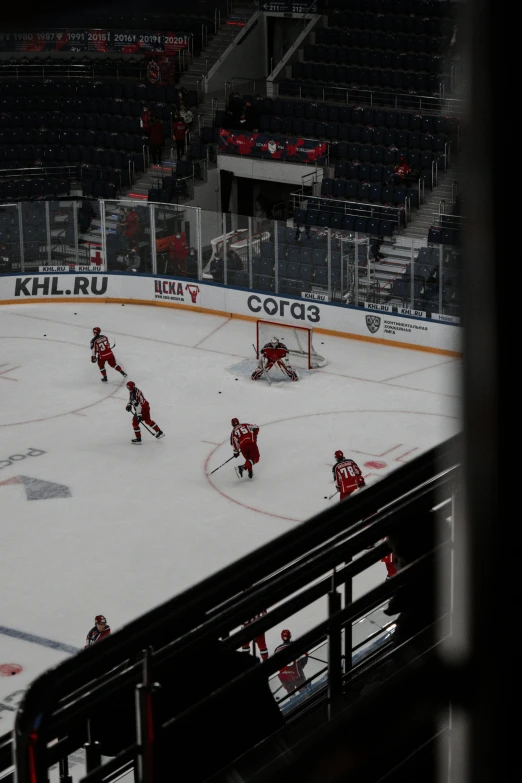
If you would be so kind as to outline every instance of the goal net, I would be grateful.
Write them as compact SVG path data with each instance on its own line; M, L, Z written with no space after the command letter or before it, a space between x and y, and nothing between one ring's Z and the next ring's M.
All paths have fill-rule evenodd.
M291 363L298 367L312 369L323 367L327 364L327 360L317 353L313 345L313 328L308 326L297 326L280 322L256 320L256 348L258 356L260 351L266 343L270 342L273 337L277 337L289 350L291 358Z

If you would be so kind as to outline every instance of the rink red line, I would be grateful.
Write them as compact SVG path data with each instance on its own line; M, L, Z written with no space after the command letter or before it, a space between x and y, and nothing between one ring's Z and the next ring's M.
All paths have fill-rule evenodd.
M193 346L194 348L198 348L201 344L203 342L208 339L214 334L231 321L231 318L227 318L224 322L220 324L215 328L206 336Z
M211 487L217 491L223 498L254 512L291 522L302 522L303 520L276 514L253 507L232 497L221 490L213 483L208 472L208 464L211 458L218 448L228 442L227 439L221 443L216 445L214 449L210 452L205 461L204 466L205 476Z

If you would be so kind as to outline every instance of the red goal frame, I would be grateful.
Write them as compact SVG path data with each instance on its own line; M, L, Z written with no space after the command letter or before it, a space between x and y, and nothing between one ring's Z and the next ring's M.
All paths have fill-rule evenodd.
M312 342L313 330L312 326L302 326L291 323L271 321L262 319L256 319L256 352L258 357L265 341L260 345L260 325L266 325L274 328L272 329L274 336L280 336L281 328L295 330L298 336L299 343L303 348L303 352L290 350L290 354L294 353L296 355L302 356L306 355L304 349L306 345L307 359L307 369L318 369L311 364L313 346ZM299 339L299 333L302 333L303 339L301 342ZM314 354L318 356L314 350Z

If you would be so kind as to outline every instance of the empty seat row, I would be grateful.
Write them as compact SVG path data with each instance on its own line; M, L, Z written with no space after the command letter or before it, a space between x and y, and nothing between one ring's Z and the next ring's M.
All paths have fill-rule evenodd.
M457 229L443 228L431 226L429 230L428 237L429 242L438 244L455 245L459 245L461 240L461 231Z
M362 163L389 165L397 165L402 155L413 169L431 167L432 161L439 158L445 154L445 150L442 146L434 152L429 149L410 149L406 147L397 147L393 145L386 147L371 145L350 144L346 142L329 144L329 151L330 161L358 161ZM336 176L346 176L343 174L336 174Z
M276 99L265 97L256 102L261 117L267 115L282 118L300 118L325 122L335 122L363 127L386 128L400 130L440 133L457 134L460 124L460 119L456 116L451 117L444 115L422 114L413 112L378 109L357 105L353 106L323 103L308 101ZM217 124L221 124L225 120L226 112L220 109L215 115ZM252 100L251 96L244 95L240 101Z
M315 248L293 244L279 244L277 250L279 261L284 260L295 263L305 264L315 266L327 266L326 236L325 234L323 246ZM276 253L275 244L270 241L264 241L260 243L260 255L254 258L254 272L259 272L257 265L260 259L270 259L273 265ZM341 253L337 250L331 250L330 254L331 260L331 266L340 267L341 263ZM337 243L336 247L340 247Z
M112 133L103 131L91 131L63 130L57 132L58 138L55 133L49 132L40 136L42 140L38 143L26 142L19 138L17 142L6 142L2 139L1 147L6 150L6 158L13 154L8 150L16 150L20 147L32 146L36 148L57 148L61 146L78 146L105 147L113 149L143 152L143 147L149 146L149 137L139 134Z
M26 199L45 198L51 198L64 195L70 195L71 187L71 181L66 178L57 178L45 177L47 178L19 179L7 181L0 181L0 200L5 201L18 201Z
M366 233L373 235L388 236L392 236L395 228L397 227L397 220L385 218L381 219L377 217L371 218L334 211L301 210L298 212L305 213L298 215L296 210L296 219L303 222L300 224L312 227L330 228L339 231ZM354 204L349 206L353 208Z
M418 187L404 187L389 185L384 185L380 182L375 182L352 180L335 180L325 179L322 183L321 195L349 201L368 201L372 203L392 204L399 205L404 204L408 198L412 206L419 207L419 198Z
M83 115L113 115L138 118L142 115L144 104L157 118L169 120L172 110L172 104L166 103L153 103L149 105L136 100L129 100L105 98L91 98L45 97L35 98L11 96L0 98L0 114L7 114L12 116L0 117L1 125L16 124L23 126L34 127L47 126L51 114L58 112L63 115L63 122L71 123L78 122Z
M316 46L327 48L338 49L350 47L378 50L424 52L434 54L443 54L447 48L447 39L433 36L429 33L423 34L407 35L384 31L362 31L355 29L340 29L324 28L317 31L316 36ZM347 63L347 58L340 61ZM324 61L339 61L332 59Z
M13 96L42 97L49 98L56 97L60 99L66 97L77 98L82 96L97 98L117 98L142 101L174 103L177 99L178 91L174 85L162 85L133 81L105 81L65 79L47 79L34 81L16 80L5 80L0 83L0 100L5 96ZM197 92L193 90L184 91L184 102L193 107L198 104Z
M382 14L394 14L420 16L430 18L443 18L450 17L453 12L453 6L450 0L342 0L342 2L333 4L336 7L341 7L343 12L350 11L355 11L370 12Z
M425 17L409 17L381 14L369 14L348 12L332 14L328 17L328 27L318 30L316 38L317 42L323 44L342 42L342 34L347 31L358 31L364 41L374 32L393 34L403 37L409 37L426 36L438 38L451 38L453 24L451 20L430 19Z
M88 179L84 179L82 182L82 192L84 197L94 198L113 199L117 197L118 191L116 183L102 180Z
M377 49L370 49L346 46L342 47L320 46L309 45L304 52L304 62L371 67L397 70L418 70L436 73L448 68L448 64L445 58L440 55L437 50L425 49L413 52L403 51L394 51L387 48ZM292 71L292 77L300 78L302 73Z
M117 132L143 134L140 118L115 115L84 114L76 115L63 115L58 112L53 116L45 118L38 115L34 116L4 115L0 118L0 135L3 143L9 143L9 135L19 137L20 133L25 134L23 140L27 143L44 143L43 138L48 134L55 134L69 129L111 132ZM164 132L167 138L170 134L170 121L163 121ZM58 135L58 139L57 143L61 142Z
M354 85L371 87L380 89L385 88L405 91L414 90L422 93L429 94L438 90L441 79L440 74L432 74L413 71L408 71L339 65L329 65L309 63L293 63L292 68L292 76L294 81L311 81L326 86L332 84L348 86Z

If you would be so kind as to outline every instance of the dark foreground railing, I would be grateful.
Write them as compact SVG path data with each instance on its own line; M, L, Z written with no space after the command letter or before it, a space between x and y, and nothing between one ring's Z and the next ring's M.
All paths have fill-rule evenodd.
M268 678L321 643L327 642L327 664L320 680L316 677L308 699L300 700L299 714L315 713L315 720L331 722L344 708L351 678L360 675L361 663L352 670L353 625L395 596L426 572L426 554L399 571L396 576L352 602L352 579L380 560L391 548L382 539L399 531L405 520L450 519L452 494L459 477L459 438L455 438L421 456L378 482L297 527L129 624L100 644L84 651L40 676L29 688L17 713L15 736L16 783L47 783L49 766L59 763L62 781L68 781L67 756L83 746L86 751L87 782L112 780L134 764L137 781L161 781L175 769L179 780L204 781L263 741L286 730L286 722L268 687ZM321 599L324 607L323 617L286 649L258 665L253 657L236 651L268 628L285 626L291 616ZM190 751L195 733L205 737L205 748L196 756ZM245 619L255 616L268 607L269 613L242 629ZM450 539L447 521L439 549L447 549ZM101 766L101 754L114 757ZM366 665L374 667L379 656Z

